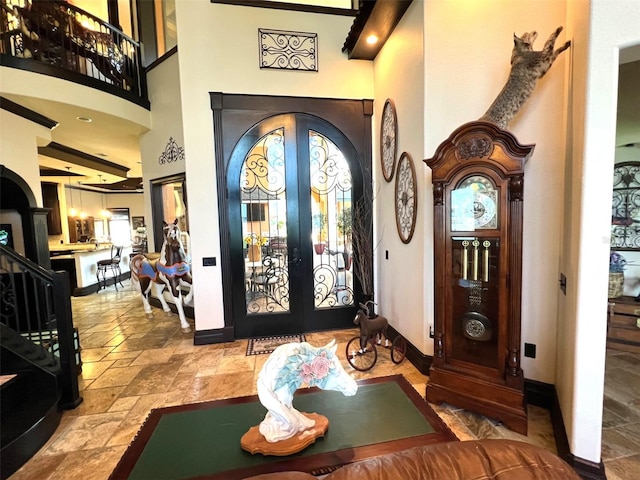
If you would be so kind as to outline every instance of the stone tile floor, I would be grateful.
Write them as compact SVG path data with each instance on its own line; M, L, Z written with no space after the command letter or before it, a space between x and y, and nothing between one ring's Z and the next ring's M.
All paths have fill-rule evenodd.
M640 353L633 353L608 349L605 370L605 382L603 412L602 445L602 459L604 463L608 480L628 480L640 478Z
M111 287L96 294L72 299L74 322L79 329L83 364L80 386L84 401L74 410L64 412L61 423L53 436L34 457L10 478L14 480L98 480L107 478L153 408L256 394L256 378L268 355L246 356L247 339L213 345L193 346L193 334L181 333L177 316L166 317L160 309L154 309L155 318L145 318L140 297L126 281L125 287L117 292ZM640 390L629 385L628 377L638 378L638 359L620 353L607 363L607 370L613 378L623 380L606 401L603 456L605 463L616 474L609 479L631 479L629 472L640 472L640 424L639 420ZM461 441L479 438L512 438L543 446L555 453L556 449L548 411L534 406L529 407L529 436L519 435L483 417L453 407L432 405ZM357 372L343 360L346 370L356 379L396 374L403 374L423 397L428 379L407 360L396 366L383 351L373 369L367 372ZM356 329L308 333L306 340L317 346L335 338L339 344L338 352L343 352L347 341L357 333Z

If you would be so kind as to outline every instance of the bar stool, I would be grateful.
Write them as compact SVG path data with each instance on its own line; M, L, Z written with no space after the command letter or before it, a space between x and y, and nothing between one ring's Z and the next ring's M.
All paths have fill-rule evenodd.
M117 283L124 287L119 278L121 274L120 263L123 246L119 246L111 245L111 258L98 261L96 275L98 282L98 291L99 291L107 286L107 278L106 276L108 269L111 273L113 279L114 277L114 286L117 292Z

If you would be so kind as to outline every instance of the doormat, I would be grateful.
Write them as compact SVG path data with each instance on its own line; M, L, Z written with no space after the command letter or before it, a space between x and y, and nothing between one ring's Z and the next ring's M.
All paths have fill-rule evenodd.
M306 341L304 334L276 336L253 338L249 339L246 354L247 356L252 355L267 354L271 353L279 346L288 343L297 342L297 343Z
M240 439L249 429L262 421L266 412L257 395L155 409L150 414L109 478L113 480L183 480L188 479L233 480L261 474L294 470L315 474L328 473L345 464L418 446L458 440L428 404L401 374L358 381L358 391L354 397L346 397L339 392L308 388L298 390L293 400L295 407L303 412L317 412L329 418L329 428L325 436L301 452L285 457L253 455L241 448Z

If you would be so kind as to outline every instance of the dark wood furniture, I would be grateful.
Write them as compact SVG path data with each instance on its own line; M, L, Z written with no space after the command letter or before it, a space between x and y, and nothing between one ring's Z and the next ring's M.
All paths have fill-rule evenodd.
M62 235L62 226L60 210L60 204L58 196L58 185L55 183L42 182L41 185L43 200L43 204L44 208L50 209L47 214L47 223L48 235Z
M607 321L607 347L617 350L640 353L640 302L636 301L636 297L626 296L609 299L609 309Z
M435 302L434 355L426 391L427 401L439 404L444 402L500 420L509 428L521 434L527 434L527 411L523 388L523 374L520 364L523 195L524 165L535 147L520 144L512 134L486 122L470 122L459 127L437 149L433 158L424 160L432 170L434 201Z
M299 470L315 475L325 474L343 465L370 458L401 451L415 447L446 442L457 442L457 438L448 427L428 405L402 374L357 381L359 386L379 385L388 382L395 382L406 396L407 400L432 427L434 432L414 436L404 437L398 433L395 440L358 446L352 446L348 435L343 436L338 450L317 452L307 451L296 455L279 457L263 460L250 458L242 468L203 475L197 478L212 480L226 480L243 479L250 476L276 472ZM129 446L109 478L111 480L122 480L130 478L131 473L148 446L156 428L164 416L196 410L206 410L219 406L238 405L260 401L256 395L153 409L133 441ZM353 431L357 434L363 427L360 423L369 421L362 412L353 412ZM227 431L226 442L236 442L240 451L240 439L244 431L239 433L228 429L235 424L229 423ZM296 398L320 391L317 387L299 389L296 393ZM388 421L392 424L386 427L397 431L401 422L395 424L392 416Z
M73 217L68 217L70 243L74 243L87 241L93 237L95 237L94 217L89 216L85 218Z

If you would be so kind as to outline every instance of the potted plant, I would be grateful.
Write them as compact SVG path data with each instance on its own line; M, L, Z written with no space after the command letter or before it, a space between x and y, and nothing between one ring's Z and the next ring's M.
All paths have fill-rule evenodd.
M627 263L625 258L617 252L612 251L610 255L609 282L608 295L609 298L616 298L623 295L624 277L624 270Z
M247 246L247 250L248 252L247 257L250 262L260 261L261 257L261 247L267 244L268 239L267 238L252 232L244 237L244 242Z
M372 204L369 198L365 195L356 201L352 208L351 223L351 238L353 250L353 272L360 284L363 298L359 301L363 304L369 300L373 301L374 295L373 268L373 229ZM369 316L376 316L372 304L369 309Z
M321 212L313 215L312 219L313 221L314 231L317 235L318 241L314 245L314 249L317 254L320 255L324 253L326 247L326 243L324 240L325 236L326 220L326 214Z

